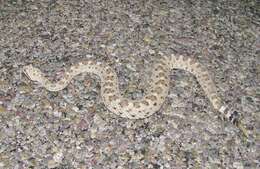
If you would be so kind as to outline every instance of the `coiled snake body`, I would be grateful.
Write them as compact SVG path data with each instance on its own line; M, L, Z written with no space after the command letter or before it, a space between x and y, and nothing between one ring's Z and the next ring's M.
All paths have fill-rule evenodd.
M180 56L171 55L170 57L160 56L154 65L152 74L150 88L147 93L142 99L136 100L132 100L121 96L118 85L118 78L116 72L108 64L91 60L80 62L70 67L68 71L66 71L64 77L56 83L49 81L39 69L29 65L23 68L24 73L32 80L37 82L48 90L51 91L58 91L64 89L74 77L83 72L93 73L99 76L101 80L101 93L103 101L107 108L112 112L122 117L132 119L141 119L150 116L159 110L165 99L168 93L169 87L169 74L171 69L182 69L188 71L194 75L215 109L219 111L224 118L236 124L238 122L239 116L238 112L225 105L222 100L218 95L216 87L207 70L196 60L192 58L187 58L180 55Z

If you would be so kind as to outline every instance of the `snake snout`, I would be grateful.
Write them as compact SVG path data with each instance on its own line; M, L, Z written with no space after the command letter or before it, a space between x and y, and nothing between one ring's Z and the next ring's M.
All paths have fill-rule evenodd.
M28 66L24 66L23 69L24 74L31 80L33 81L37 81L39 79L39 75L41 72L36 68L35 68L31 65L26 65Z

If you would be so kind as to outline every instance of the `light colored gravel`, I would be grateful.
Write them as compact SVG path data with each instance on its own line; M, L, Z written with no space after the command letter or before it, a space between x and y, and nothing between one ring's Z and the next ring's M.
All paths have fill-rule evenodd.
M40 168L123 169L127 168L132 169L148 168L152 169L217 168L251 169L260 167L259 156L260 99L259 28L259 15L255 1L204 1L200 0L178 1L166 0L96 1L84 0L33 1L12 0L1 2L0 9L0 169ZM120 118L107 110L101 101L99 79L95 76L85 74L79 75L65 90L58 92L49 92L33 83L22 74L21 69L23 65L33 64L41 69L52 79L60 78L65 68L82 59L89 57L111 63L118 74L122 93L125 97L136 99L141 98L146 90L149 80L152 62L159 51L167 55L174 53L195 57L210 70L223 98L242 112L250 138L246 139L242 136L237 128L221 120L210 105L202 90L192 75L184 71L176 70L171 73L171 88L166 101L160 112L146 119L136 121Z

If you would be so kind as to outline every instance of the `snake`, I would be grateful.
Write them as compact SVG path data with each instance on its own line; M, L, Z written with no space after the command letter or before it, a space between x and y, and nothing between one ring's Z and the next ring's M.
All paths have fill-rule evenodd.
M173 54L169 56L161 55L155 59L152 69L151 80L149 83L149 87L143 97L139 99L132 99L125 97L120 93L117 73L107 62L97 61L94 59L87 59L76 63L66 69L62 78L57 81L50 81L40 69L35 67L31 64L24 66L23 71L30 80L34 81L49 91L59 91L67 87L73 78L82 73L90 73L95 74L100 78L101 88L101 97L107 109L113 113L121 117L131 119L141 119L149 117L160 110L168 94L170 86L170 73L172 69L181 69L189 72L195 76L197 81L203 90L215 110L219 112L223 118L234 124L238 124L240 117L240 113L224 102L218 93L217 88L208 70L196 59L192 57L185 57L182 55L177 55Z

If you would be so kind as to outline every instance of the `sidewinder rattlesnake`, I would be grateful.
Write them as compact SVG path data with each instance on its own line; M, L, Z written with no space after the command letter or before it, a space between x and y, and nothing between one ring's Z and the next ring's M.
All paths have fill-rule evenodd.
M99 76L101 80L101 95L104 103L109 110L119 116L131 119L141 119L150 116L159 110L167 96L169 88L169 83L170 79L169 74L172 69L182 69L191 73L194 75L215 109L220 112L223 117L237 126L244 131L239 122L240 114L232 108L226 105L218 95L216 87L207 70L195 59L182 56L171 55L170 57L162 56L155 62L152 74L150 88L147 93L142 99L134 100L122 97L119 90L117 74L108 64L91 60L80 62L70 67L65 73L64 77L56 83L49 81L39 69L29 65L23 68L24 73L33 81L35 81L50 91L58 91L64 89L74 77L83 72L93 73Z

